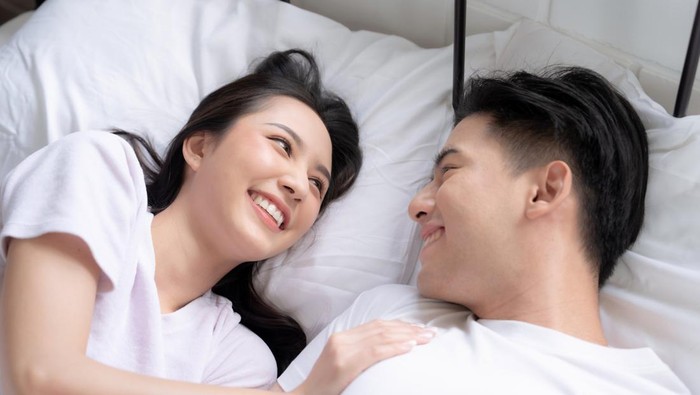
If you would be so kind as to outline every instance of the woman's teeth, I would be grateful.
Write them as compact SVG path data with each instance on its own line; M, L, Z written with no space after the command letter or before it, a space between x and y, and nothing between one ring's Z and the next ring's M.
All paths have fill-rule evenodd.
M252 193L251 196L254 202L259 206L265 210L276 222L278 227L281 227L284 222L284 216L280 210L272 203L268 200L261 196L255 193Z

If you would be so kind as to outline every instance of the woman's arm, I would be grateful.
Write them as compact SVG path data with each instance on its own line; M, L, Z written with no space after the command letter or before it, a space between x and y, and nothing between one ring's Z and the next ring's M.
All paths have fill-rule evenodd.
M99 276L99 269L86 244L79 238L67 234L53 233L30 239L14 239L10 242L0 304L2 345L2 393L6 395L17 394L72 394L132 395L161 393L170 395L261 394L270 392L250 389L237 389L174 381L136 374L107 366L87 357L86 351ZM421 328L398 322L374 322L340 334L330 341L307 381L293 392L300 394L322 393L327 394L338 393L360 372L380 360L406 352L415 344L427 342Z

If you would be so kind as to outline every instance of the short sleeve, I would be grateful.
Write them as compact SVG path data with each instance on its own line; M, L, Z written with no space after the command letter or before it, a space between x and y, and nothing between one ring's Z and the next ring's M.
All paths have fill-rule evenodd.
M1 266L5 265L9 238L31 238L54 232L67 233L78 237L85 241L108 281L101 283L102 290L112 289L117 282L124 262L136 256L133 238L138 215L147 215L147 201L143 174L133 149L121 138L105 131L86 131L73 133L33 153L10 172L4 181L1 192L0 223Z
M277 374L275 359L268 347L258 336L240 323L241 319L240 315L234 312L230 300L210 291L176 311L162 316L164 347L168 376L182 380L213 385L243 388L269 388L274 382Z

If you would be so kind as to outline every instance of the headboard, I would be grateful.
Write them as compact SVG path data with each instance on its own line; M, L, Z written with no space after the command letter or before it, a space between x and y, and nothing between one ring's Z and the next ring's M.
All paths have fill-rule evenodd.
M696 56L686 56L686 49L698 46L686 40L698 33L690 33L695 25L693 18L697 15L697 2L690 0L669 3L664 0L651 0L640 3L635 0L622 0L612 3L603 1L585 2L574 2L567 0L471 0L466 2L466 35L505 29L520 18L534 20L586 43L633 71L648 94L670 112L682 114L675 106L685 99L678 100L679 79L691 77L685 70L692 72L696 67L683 65ZM341 0L291 0L292 4L332 18L355 30L369 30L406 37L421 46L428 48L445 46L453 43L453 27L455 0L385 0L379 3L368 0L345 1ZM700 114L700 96L697 82L694 88L684 82L679 85L694 90L687 113ZM689 91L681 95L691 95Z
M697 8L690 35L689 42L679 84L674 107L673 115L677 117L682 117L686 115L695 78L700 54L700 9L700 4ZM465 41L467 0L454 0L454 32L453 99L453 106L456 107L458 98L458 93L462 90L464 78L464 59L465 53L464 49Z

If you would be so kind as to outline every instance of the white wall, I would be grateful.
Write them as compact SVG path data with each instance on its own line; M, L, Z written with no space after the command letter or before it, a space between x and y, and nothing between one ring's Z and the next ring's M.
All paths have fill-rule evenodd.
M467 10L467 34L504 29L519 18L526 17L551 26L591 45L614 58L635 72L647 93L656 101L672 112L696 7L698 0L469 0ZM363 29L401 35L427 48L448 45L452 42L453 0L292 0L293 4L330 17L353 29ZM700 82L696 81L688 113L700 115Z

